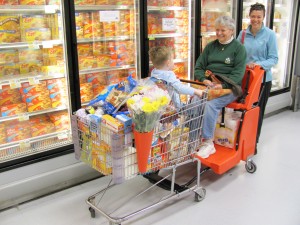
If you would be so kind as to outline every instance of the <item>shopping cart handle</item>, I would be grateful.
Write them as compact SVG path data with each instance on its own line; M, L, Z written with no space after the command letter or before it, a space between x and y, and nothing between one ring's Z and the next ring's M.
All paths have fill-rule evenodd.
M204 82L201 82L192 80L180 79L181 82L189 83L193 84L202 85L206 86Z

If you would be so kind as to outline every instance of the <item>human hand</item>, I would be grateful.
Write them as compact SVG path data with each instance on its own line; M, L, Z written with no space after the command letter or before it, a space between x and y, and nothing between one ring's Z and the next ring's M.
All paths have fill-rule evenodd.
M200 97L202 97L203 93L203 90L197 89L195 89L194 92L194 94Z
M254 69L256 67L254 66L260 65L253 62L250 63L246 65L251 69Z
M213 86L213 82L212 82L209 80L206 79L203 81L204 85L211 87Z
M213 84L212 89L222 89L222 87L223 89L222 84Z

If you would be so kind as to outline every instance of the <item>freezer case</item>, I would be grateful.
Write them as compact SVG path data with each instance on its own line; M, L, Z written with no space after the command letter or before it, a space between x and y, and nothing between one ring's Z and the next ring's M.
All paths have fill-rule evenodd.
M193 9L192 7L193 1L188 1L174 0L170 1L148 0L147 3L147 12L146 14L148 23L146 24L147 28L146 30L148 43L147 50L154 46L166 46L172 49L174 61L174 71L177 77L186 79L190 78L192 64L193 62L192 33ZM149 70L150 72L153 68L152 62L149 61ZM148 55L148 52L144 53Z
M66 57L64 34L64 25L62 21L62 6L59 1L44 0L34 1L23 0L17 1L0 1L0 164L27 156L72 144L70 132L70 111Z
M295 18L296 18L295 14L296 2L294 1L280 0L274 0L274 7L272 28L275 32L277 37L278 49L278 56L279 54L278 64L272 68L273 77L272 86L272 91L275 91L289 87L290 83L291 75L291 66L292 59L294 38L293 35L293 26Z
M139 61L137 52L139 43L139 37L137 36L138 22L138 2L131 0L100 0L78 1L75 1L75 14L78 58L80 89L80 97L81 105L84 106L103 91L107 85L118 83L126 80L129 75L135 78L139 77Z
M213 1L209 0L202 0L200 5L201 9L201 35L202 39L201 42L201 52L202 52L206 45L210 42L216 39L215 26L215 20L220 16L221 16L225 15L230 16L235 19L235 14L234 10L236 6L236 2L232 0L217 0Z

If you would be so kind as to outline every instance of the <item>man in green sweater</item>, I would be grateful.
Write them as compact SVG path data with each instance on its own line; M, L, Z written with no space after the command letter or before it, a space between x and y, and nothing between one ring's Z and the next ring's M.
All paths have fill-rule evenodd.
M235 21L230 17L226 16L222 16L217 18L215 22L216 33L217 39L209 43L197 60L195 68L195 79L202 82L211 88L218 89L231 89L235 84L240 86L245 72L246 64L246 51L244 46L233 37L235 29ZM197 153L200 157L205 158L216 152L213 141L215 128L219 112L224 107L235 100L237 97L233 93L211 100L206 103L203 122L202 133L203 141ZM217 74L223 77L221 84L216 84L204 75L207 70L211 71L213 74Z

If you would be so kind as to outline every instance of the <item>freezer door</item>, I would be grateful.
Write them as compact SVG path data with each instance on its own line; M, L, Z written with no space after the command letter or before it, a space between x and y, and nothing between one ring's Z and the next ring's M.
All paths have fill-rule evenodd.
M194 52L193 49L193 38L192 29L194 22L194 14L193 1L189 0L182 1L178 0L168 1L164 1L148 0L147 3L147 31L146 29L148 44L148 50L154 46L167 46L171 48L173 52L175 66L173 71L174 71L178 78L190 79L190 75L192 74ZM153 68L152 62L149 62L150 73ZM148 55L148 52L144 53Z
M202 0L201 3L201 36L201 51L204 51L203 50L208 43L216 39L215 26L214 27L215 21L219 16L227 15L230 16L235 19L236 19L236 1L232 0L217 0L213 1L207 0Z
M134 78L140 78L139 65L139 54L137 54L139 43L138 31L139 11L138 1L130 0L109 1L107 0L96 0L91 1L75 1L75 14L78 58L80 89L80 97L81 105L84 106L91 100L102 92L107 85L118 83L125 80L130 75Z
M296 14L297 4L295 1L281 0L274 0L275 3L273 19L273 25L272 29L276 32L278 47L278 52L279 58L278 63L272 70L273 76L272 87L272 91L275 91L289 87L292 73L291 68L292 64L292 60L294 41L294 35Z
M55 149L71 146L70 121L69 84L68 77L68 60L66 60L65 31L63 20L63 6L60 0L52 1L0 1L0 166L6 163L21 159L25 157L29 157Z

